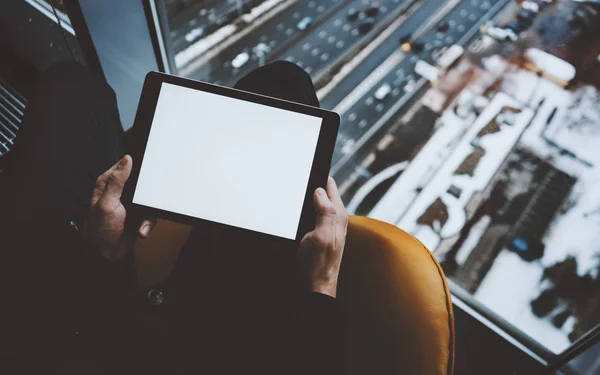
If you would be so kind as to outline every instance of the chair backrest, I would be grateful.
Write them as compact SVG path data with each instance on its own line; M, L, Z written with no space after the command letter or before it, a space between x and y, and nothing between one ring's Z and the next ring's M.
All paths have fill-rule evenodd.
M346 370L348 374L452 375L454 359L454 321L450 293L442 270L434 257L425 246L412 236L392 225L364 217L350 216L347 242L341 270L338 297L344 306L346 326ZM159 220L150 238L137 243L135 250L140 288L146 288L168 278L180 251L192 231L189 226Z
M352 216L349 223L346 247L340 275L338 297L344 306L346 325L346 374L357 374L449 375L453 374L455 337L453 312L450 293L442 269L430 251L418 240L395 226L369 218Z

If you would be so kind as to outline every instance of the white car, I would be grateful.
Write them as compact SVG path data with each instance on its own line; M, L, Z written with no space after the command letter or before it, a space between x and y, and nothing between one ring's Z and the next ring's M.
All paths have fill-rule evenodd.
M391 86L387 83L385 83L379 87L375 92L374 95L375 99L380 101L385 99L392 90Z
M189 43L191 43L204 35L204 30L202 27L198 27L191 30L187 33L186 34L184 38Z
M504 29L499 27L493 26L487 27L486 34L493 38L500 41L513 41L513 42L518 40L518 36L513 30L509 29Z
M243 52L239 54L232 60L231 64L233 68L239 68L246 64L249 60L249 55L247 52Z
M313 22L313 21L312 17L303 17L297 24L297 28L302 31L306 30Z
M521 7L524 9L526 9L535 13L537 13L539 10L539 5L536 3L532 1L525 1L521 3Z

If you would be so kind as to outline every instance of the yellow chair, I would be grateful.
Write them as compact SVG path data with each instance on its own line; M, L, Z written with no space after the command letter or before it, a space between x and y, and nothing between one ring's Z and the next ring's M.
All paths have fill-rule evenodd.
M450 294L442 269L427 248L415 238L395 226L365 217L350 216L346 247L342 264L339 284L338 297L344 307L346 324L346 374L449 375L453 374L455 337L453 312ZM180 249L186 241L191 231L191 227L160 220L150 238L137 243L135 250L140 288L146 288L167 278L175 263Z

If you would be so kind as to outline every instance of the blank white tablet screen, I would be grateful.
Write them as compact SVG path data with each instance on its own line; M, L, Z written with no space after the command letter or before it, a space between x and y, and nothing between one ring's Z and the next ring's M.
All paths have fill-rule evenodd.
M138 204L290 239L295 239L322 121L321 118L169 84L162 83L133 201Z

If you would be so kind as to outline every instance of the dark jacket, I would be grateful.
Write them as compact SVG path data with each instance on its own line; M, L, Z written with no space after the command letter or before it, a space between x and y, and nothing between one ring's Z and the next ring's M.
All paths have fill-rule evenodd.
M0 229L1 273L4 296L0 308L1 325L2 373L92 373L96 374L135 373L190 373L331 374L342 373L342 342L341 315L336 301L328 296L312 293L292 293L283 305L264 303L270 298L258 290L255 295L229 296L228 290L239 289L240 281L232 282L229 289L210 286L213 274L205 270L200 278L198 272L178 271L187 267L176 267L179 276L157 287L164 295L164 303L156 307L149 303L145 292L137 291L132 255L118 263L110 263L100 256L80 237L76 223L63 219L24 215L1 213ZM245 270L243 258L233 269ZM249 281L249 288L261 286L261 282Z

